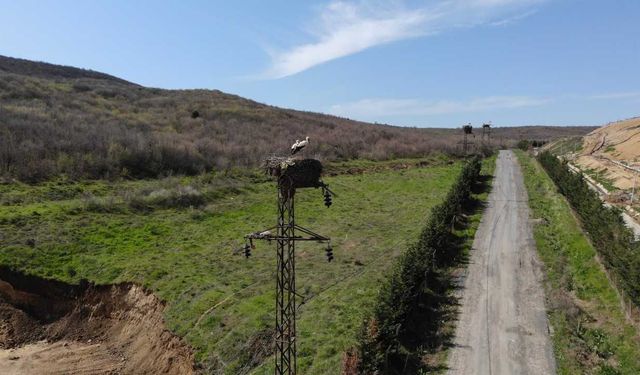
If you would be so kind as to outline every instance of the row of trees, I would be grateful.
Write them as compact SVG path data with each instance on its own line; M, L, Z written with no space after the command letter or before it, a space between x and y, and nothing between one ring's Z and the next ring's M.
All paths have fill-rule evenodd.
M522 150L526 151L531 147L541 147L547 143L547 141L543 140L532 140L522 139L524 140L520 140L517 144L517 147Z
M462 213L465 205L469 202L472 188L478 179L481 167L480 158L476 156L467 163L443 203L433 208L417 242L411 245L398 260L391 273L382 286L372 313L364 322L358 345L359 372L367 374L372 373L402 373L415 372L421 366L420 359L424 347L430 345L431 336L437 329L441 322L437 317L440 313L436 306L442 303L443 277L443 272L459 254L456 238L452 234L455 223Z
M567 199L578 215L584 228L588 233L594 246L602 258L607 268L614 274L618 284L636 306L640 306L640 242L635 242L632 231L626 227L618 208L605 206L595 192L591 190L581 174L572 173L567 166L566 162L562 162L548 152L543 152L538 159L560 191Z

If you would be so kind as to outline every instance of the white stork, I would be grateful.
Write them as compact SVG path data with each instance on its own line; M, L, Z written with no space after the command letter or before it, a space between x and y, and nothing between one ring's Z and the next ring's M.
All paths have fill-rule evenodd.
M298 152L308 145L309 143L309 138L308 136L304 139L306 140L299 141L295 141L297 142L293 144L291 148L291 153L292 155Z
M292 154L293 154L295 149L298 145L299 142L301 142L297 139L293 145L291 147Z

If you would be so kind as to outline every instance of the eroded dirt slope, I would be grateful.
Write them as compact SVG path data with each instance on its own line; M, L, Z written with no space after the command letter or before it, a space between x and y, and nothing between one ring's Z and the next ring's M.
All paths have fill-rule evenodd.
M180 339L164 328L163 314L164 304L150 292L135 284L124 284L105 286L96 286L88 284L74 286L20 275L0 268L0 370L5 374L194 374L194 362L192 350Z
M600 172L619 189L630 189L633 185L633 172L615 163L622 162L640 170L640 117L608 124L588 134L584 138L582 150L575 161L582 169L592 169Z

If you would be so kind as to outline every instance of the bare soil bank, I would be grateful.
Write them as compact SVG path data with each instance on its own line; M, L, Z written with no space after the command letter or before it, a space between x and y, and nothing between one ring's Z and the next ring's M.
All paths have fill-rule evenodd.
M162 313L164 309L163 302L140 286L133 284L98 286L86 283L76 286L19 274L0 267L0 368L3 374L189 374L195 373L193 353L183 341L165 329Z
M575 161L582 169L587 168L598 171L619 189L631 189L634 185L634 178L636 173L616 163L622 162L636 169L640 169L640 117L611 123L593 131L584 137L582 150Z

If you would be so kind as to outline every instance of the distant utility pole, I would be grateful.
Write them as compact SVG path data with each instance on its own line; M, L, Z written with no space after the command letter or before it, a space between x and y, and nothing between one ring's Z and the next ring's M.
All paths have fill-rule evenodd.
M473 127L472 127L471 123L468 124L463 126L463 153L466 157L468 155L469 143L468 136L472 134Z
M333 259L333 251L329 238L295 224L295 207L294 196L297 188L322 187L324 198L324 203L328 208L332 203L332 193L327 186L319 179L322 169L321 163L313 159L296 160L291 158L277 157L271 157L264 163L269 174L277 178L277 187L278 195L277 206L278 212L277 225L262 231L255 232L245 236L246 243L243 249L245 257L249 258L254 247L253 240L276 241L277 276L276 285L275 351L275 375L295 375L297 371L297 362L296 311L298 307L296 303L295 254L295 243L299 241L310 241L327 244L326 255L329 262ZM304 236L296 235L296 231L301 232Z
M490 143L491 131L491 122L483 124L482 129L482 141L485 145L489 145L490 147L491 141Z

